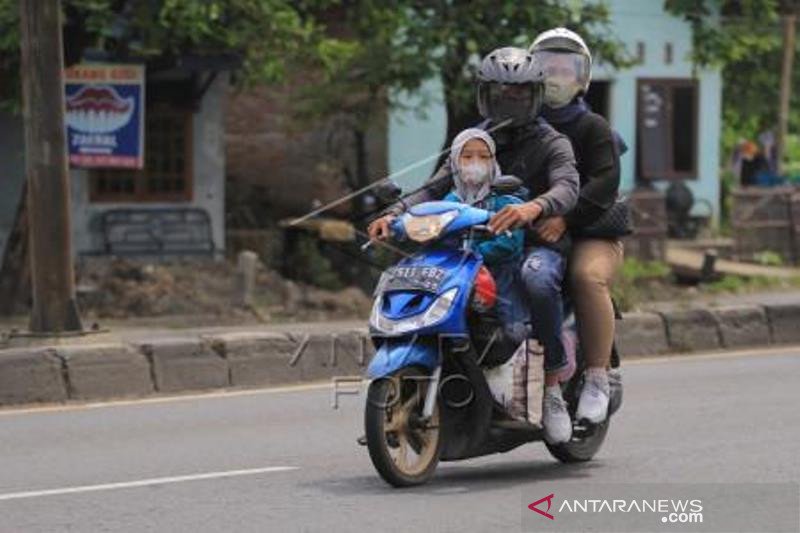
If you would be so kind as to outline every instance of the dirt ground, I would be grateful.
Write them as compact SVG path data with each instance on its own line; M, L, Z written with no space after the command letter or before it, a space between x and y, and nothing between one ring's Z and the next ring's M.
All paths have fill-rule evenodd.
M81 312L85 320L102 319L134 319L142 317L181 317L181 322L211 322L218 324L253 322L309 321L318 320L360 318L367 316L371 303L370 298L357 288L329 291L290 281L258 264L253 307L247 308L236 304L236 266L227 261L194 260L188 261L154 262L115 258L91 258L81 260L76 269L78 299Z
M371 306L371 297L354 287L337 290L326 290L288 280L259 263L252 307L244 307L236 303L237 274L235 265L229 261L189 260L165 262L116 258L82 258L76 266L78 302L85 328L91 328L94 323L104 328L178 328L356 320L366 322ZM645 311L677 306L714 305L738 298L757 302L761 293L799 294L800 280L725 277L712 283L689 286L676 283L665 264L648 264L627 261L614 287L615 300L622 311ZM0 318L0 329L26 328L28 310L20 309L17 316Z

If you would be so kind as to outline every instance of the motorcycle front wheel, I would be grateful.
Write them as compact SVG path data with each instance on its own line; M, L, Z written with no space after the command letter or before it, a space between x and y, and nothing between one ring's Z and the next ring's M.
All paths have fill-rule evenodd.
M369 386L365 411L365 429L367 446L372 463L383 479L397 488L425 484L433 474L439 461L441 445L438 400L428 421L423 419L422 414L426 393L429 385L428 374L415 366L399 370L388 377L375 380Z

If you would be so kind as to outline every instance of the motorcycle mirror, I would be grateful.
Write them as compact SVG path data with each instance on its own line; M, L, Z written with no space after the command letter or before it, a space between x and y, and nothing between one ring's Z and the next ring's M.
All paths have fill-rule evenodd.
M395 202L402 194L402 189L391 180L386 180L386 181L376 186L373 190L374 195L383 203Z

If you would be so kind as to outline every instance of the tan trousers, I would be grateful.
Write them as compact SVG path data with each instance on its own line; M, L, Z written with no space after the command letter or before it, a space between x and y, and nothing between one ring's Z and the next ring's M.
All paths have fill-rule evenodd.
M569 278L575 310L579 340L589 367L606 367L609 363L614 336L615 322L610 290L613 279L623 262L623 245L619 239L602 239L586 238L575 239L569 262Z

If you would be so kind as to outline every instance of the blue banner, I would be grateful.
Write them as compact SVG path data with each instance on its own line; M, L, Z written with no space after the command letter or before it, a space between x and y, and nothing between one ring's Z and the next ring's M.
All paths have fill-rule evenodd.
M65 120L70 164L75 167L94 168L142 168L144 164L144 65L99 65L89 64L73 66L65 71Z

